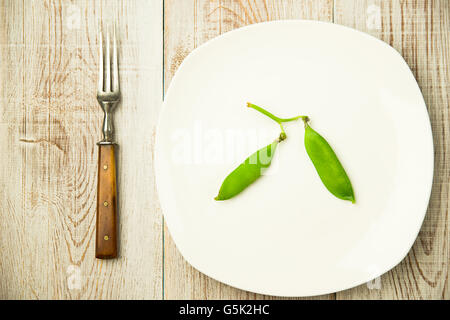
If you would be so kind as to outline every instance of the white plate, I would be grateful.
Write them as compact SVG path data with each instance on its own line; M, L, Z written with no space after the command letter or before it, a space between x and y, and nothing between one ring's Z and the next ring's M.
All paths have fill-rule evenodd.
M158 191L165 218L171 234L180 252L191 265L208 276L235 287L258 293L281 296L306 296L330 293L352 287L371 280L397 265L409 251L422 224L430 195L433 172L433 142L428 114L419 88L407 64L395 50L380 40L343 26L313 21L278 21L249 26L222 35L194 50L183 62L171 83L160 118L157 134L155 165ZM304 128L300 122L286 124L288 139L277 148L277 156L267 174L235 198L221 202L213 201L223 180L245 157L278 137L279 129L276 123L246 106L247 101L263 106L283 118L305 113L312 119L311 126L325 137L335 150L347 171L355 190L356 204L337 199L325 189L306 154L303 143Z

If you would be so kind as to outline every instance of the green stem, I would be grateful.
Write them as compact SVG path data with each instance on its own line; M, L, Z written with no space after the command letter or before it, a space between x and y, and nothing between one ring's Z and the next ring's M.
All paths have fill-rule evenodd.
M281 133L280 133L278 141L280 142L286 139L287 137L287 136L281 123L279 124L281 128Z
M294 121L300 119L304 120L303 121L308 120L308 117L306 116L300 116L289 118L280 118L276 116L264 109L258 106L251 103L247 103L247 106L256 110L260 112L273 120L279 124L284 134L284 130L281 124L281 123L286 122Z
M285 131L281 123L279 123L281 129L281 133L284 134L285 134Z
M309 123L310 118L309 120L309 117L305 116L307 117L303 118L302 119L304 123L305 127L309 126L308 121Z

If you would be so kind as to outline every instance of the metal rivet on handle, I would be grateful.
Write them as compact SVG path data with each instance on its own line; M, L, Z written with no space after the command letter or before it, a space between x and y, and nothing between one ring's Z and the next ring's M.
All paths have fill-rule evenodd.
M106 208L108 206L108 202L106 201L103 203Z
M104 170L107 170L108 168L107 164L106 166L105 164L103 167Z

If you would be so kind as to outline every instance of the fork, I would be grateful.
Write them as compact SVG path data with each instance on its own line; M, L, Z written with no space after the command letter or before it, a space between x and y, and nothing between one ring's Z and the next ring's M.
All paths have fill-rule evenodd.
M103 126L102 125L103 139L97 143L99 147L98 170L97 203L96 232L96 240L95 257L101 259L109 259L117 257L117 201L116 178L116 170L115 149L113 119L113 112L121 97L119 85L118 59L117 48L116 29L114 24L113 28L112 61L111 64L110 35L110 31L108 27L106 29L106 41L104 47L101 25L99 32L99 67L97 99L104 113Z

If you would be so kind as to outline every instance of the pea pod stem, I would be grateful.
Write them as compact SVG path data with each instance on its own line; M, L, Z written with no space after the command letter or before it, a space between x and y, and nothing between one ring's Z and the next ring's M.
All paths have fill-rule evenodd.
M306 116L301 115L299 116L288 118L280 118L274 115L268 111L256 105L251 103L247 103L247 106L256 110L267 116L273 120L278 123L289 122L297 120L301 118L302 119L308 119L308 117Z
M310 125L308 123L310 119L307 117L303 119L302 119L304 123L305 127Z
M281 141L285 139L286 139L286 134L283 126L282 123L287 122L296 121L294 120L302 119L303 121L307 121L310 119L306 116L301 115L299 116L288 118L281 118L276 116L263 108L260 107L254 104L248 102L246 106L254 109L265 115L279 124L281 129L280 139Z

